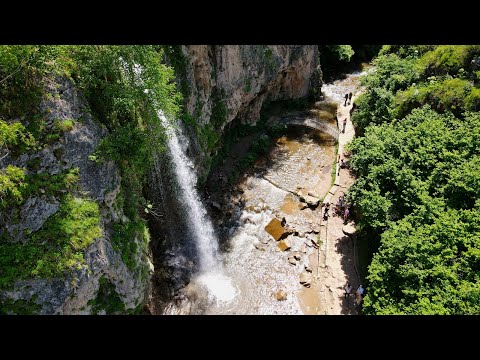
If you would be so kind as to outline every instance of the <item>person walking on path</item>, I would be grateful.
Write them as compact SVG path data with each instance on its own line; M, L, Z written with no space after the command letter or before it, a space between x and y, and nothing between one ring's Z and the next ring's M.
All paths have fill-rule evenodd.
M344 224L346 224L348 220L349 213L349 209L347 206L344 212Z
M351 294L352 287L348 281L345 287L344 286L345 291L344 298L349 298Z
M345 93L345 101L344 105L346 108L347 104L347 103L349 96L348 92L346 95Z
M342 133L345 133L347 121L347 119L346 117L343 121L343 128Z
M323 205L325 206L324 213L324 217L323 215L324 220L327 220L329 215L328 213L329 211L330 204L331 203L327 202Z
M363 285L360 285L358 289L357 290L357 295L360 295L363 299L364 290Z
M351 91L348 95L348 104L351 104L352 94L352 93Z
M356 310L358 311L360 309L360 305L361 305L363 299L362 296L361 296L357 293L355 297L354 305Z
M341 169L345 169L347 166L347 165L344 161L344 159L341 159L340 162L337 175L339 176L340 175L340 171Z

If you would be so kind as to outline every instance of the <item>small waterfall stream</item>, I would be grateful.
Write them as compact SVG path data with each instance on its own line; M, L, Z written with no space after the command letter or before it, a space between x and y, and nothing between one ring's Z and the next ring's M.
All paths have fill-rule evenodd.
M218 252L218 240L211 222L195 187L197 182L197 179L192 161L187 157L183 150L180 142L189 141L182 135L177 133L163 113L159 111L158 116L166 132L167 136L168 153L172 162L179 187L179 195L185 207L184 211L188 229L198 251L199 265L200 270L198 276L192 280L202 286L207 287L209 298L218 302L228 302L234 299L237 290L232 286L231 281L225 274Z

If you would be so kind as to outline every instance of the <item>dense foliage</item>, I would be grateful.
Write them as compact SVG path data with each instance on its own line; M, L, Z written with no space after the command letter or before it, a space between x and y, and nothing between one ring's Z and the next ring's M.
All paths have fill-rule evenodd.
M61 199L60 209L56 214L49 218L41 229L31 235L31 239L26 243L0 242L0 288L10 287L15 280L34 277L49 278L64 276L65 271L77 269L85 263L83 256L83 250L102 234L99 226L100 216L98 204L93 201L76 198L68 195Z
M320 62L324 81L332 81L343 73L353 71L360 63L369 61L380 51L380 46L376 45L319 45Z
M125 312L125 306L115 288L115 285L110 282L107 278L101 277L99 280L99 289L96 298L92 300L89 300L88 305L90 305L92 314L96 315L103 311L107 315L121 314Z
M390 46L383 48L375 62L376 70L363 80L367 90L358 100L352 119L359 135L350 145L352 152L351 166L359 177L348 193L358 212L358 224L364 239L379 245L374 251L368 277L368 288L363 310L369 314L479 314L480 308L480 120L476 61L480 60L480 48L475 46Z

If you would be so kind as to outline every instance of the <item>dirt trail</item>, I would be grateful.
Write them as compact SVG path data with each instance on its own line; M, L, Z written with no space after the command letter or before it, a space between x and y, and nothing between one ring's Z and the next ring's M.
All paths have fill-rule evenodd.
M337 177L329 193L325 198L324 202L328 201L332 204L329 218L321 223L320 239L321 243L317 255L317 259L313 259L313 254L311 262L314 267L315 280L310 288L303 288L298 295L304 314L314 315L325 314L356 314L353 303L353 298L344 299L344 286L348 281L355 289L359 286L360 281L355 264L356 254L354 254L354 240L343 232L344 223L342 218L334 214L333 207L337 202L339 197L353 184L354 178L348 169L340 169L337 162ZM343 156L345 145L354 138L355 132L350 117L350 111L353 105L353 101L361 94L358 90L354 93L351 104L346 105L340 104L337 111L338 124L339 130L343 129L343 120L347 118L345 133L340 132L338 153L342 159L349 160ZM353 226L353 221L348 223Z

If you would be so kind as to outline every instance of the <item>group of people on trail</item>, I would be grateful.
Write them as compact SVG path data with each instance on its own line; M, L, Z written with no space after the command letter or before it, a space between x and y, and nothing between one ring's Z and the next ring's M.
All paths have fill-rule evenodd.
M353 295L354 295L355 297L354 303L355 309L357 309L358 310L363 300L364 295L365 291L364 286L360 284L358 288L355 292L354 294L351 293L352 289L352 287L348 281L344 288L345 289L344 298L347 299Z
M350 93L345 94L345 101L344 105L346 108L347 104L347 100L349 105L351 102L352 96L352 92L348 92Z
M334 215L337 214L337 215L342 217L344 223L345 225L348 221L349 216L350 212L349 207L350 209L350 204L347 204L346 199L345 201L345 196L342 194L339 198L336 204L334 211ZM326 202L322 204L323 212L323 220L326 221L330 215L329 213L331 204L329 203L331 202Z
M347 223L350 211L349 209L351 205L347 204L344 194L342 194L339 198L336 205L336 213L343 218L345 224L346 223Z

